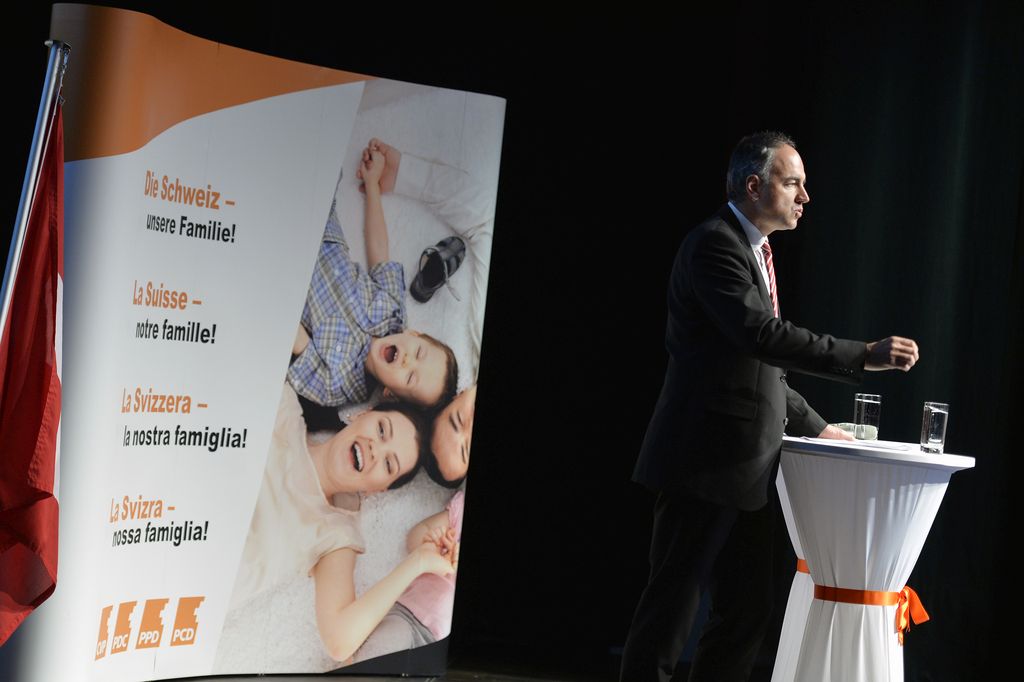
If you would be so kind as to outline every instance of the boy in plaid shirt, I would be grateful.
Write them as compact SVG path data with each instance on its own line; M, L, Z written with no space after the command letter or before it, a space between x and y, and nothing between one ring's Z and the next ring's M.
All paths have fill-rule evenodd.
M452 400L457 384L457 362L450 347L426 334L405 329L404 276L401 264L388 260L388 237L381 199L380 179L385 167L384 153L373 145L364 150L358 177L364 181L366 209L365 230L368 271L352 261L333 203L293 349L295 357L286 377L297 393L320 405L335 406L365 402L378 383L384 386L384 398L403 400L425 408L436 408Z

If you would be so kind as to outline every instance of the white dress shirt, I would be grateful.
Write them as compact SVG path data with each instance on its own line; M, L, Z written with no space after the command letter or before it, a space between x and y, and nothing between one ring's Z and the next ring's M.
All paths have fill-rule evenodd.
M747 237L753 251L755 259L758 264L767 291L771 292L767 267L762 250L763 246L768 240L766 236L758 230L758 228L729 200L728 205L738 219Z

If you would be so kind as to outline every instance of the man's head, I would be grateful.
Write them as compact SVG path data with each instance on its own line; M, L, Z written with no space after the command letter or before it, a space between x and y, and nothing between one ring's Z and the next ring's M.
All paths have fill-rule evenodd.
M383 385L385 397L401 399L424 408L434 408L450 400L454 396L458 377L457 361L452 350L445 344L426 334L410 330L372 340L366 360L366 371Z
M765 236L778 229L794 229L803 213L803 207L810 199L806 189L806 176L801 159L791 138L782 133L770 131L747 136L739 141L730 159L726 187L728 197Z

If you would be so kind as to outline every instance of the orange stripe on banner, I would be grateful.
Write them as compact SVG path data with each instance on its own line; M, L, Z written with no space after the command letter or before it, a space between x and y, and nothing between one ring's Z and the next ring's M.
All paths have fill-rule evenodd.
M897 605L895 626L899 636L899 641L902 646L904 642L904 632L909 631L911 620L917 625L927 622L930 618L923 606L916 592L907 585L899 592L861 590L815 585L814 597L820 600L862 605L883 606Z
M797 561L796 571L799 572L809 574L809 569L806 560L798 558Z
M53 7L50 35L71 45L72 64L64 80L63 95L69 103L66 113L65 161L72 161L121 154L139 149L165 130L185 120L220 109L282 94L371 79L367 76L280 59L202 39L173 28L146 14L111 8L72 4L57 4Z

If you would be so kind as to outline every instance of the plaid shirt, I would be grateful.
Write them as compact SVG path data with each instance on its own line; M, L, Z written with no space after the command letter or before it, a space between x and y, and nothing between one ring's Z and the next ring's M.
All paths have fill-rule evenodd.
M318 404L333 406L365 402L373 388L364 367L371 339L400 332L405 328L404 273L400 263L389 261L375 265L367 272L351 259L348 246L332 205L301 320L310 337L310 343L289 367L287 378L295 391Z

